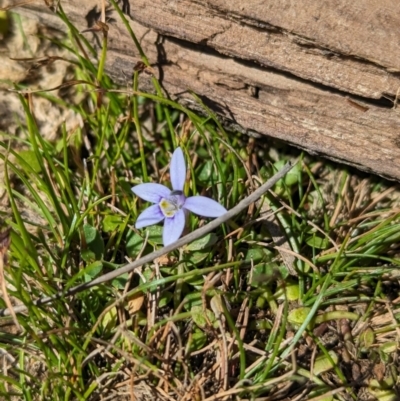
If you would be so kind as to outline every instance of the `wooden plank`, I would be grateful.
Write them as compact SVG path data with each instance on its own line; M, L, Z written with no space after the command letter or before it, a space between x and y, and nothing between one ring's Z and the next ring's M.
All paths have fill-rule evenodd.
M230 16L257 22L259 26L266 25L300 37L314 44L337 52L346 56L352 56L400 71L400 44L399 37L400 15L400 3L396 0L359 0L355 1L341 0L330 1L312 0L295 1L291 0L246 0L246 2L227 0L206 0L201 2L212 9Z
M373 0L359 0L357 7L347 6L345 0L335 2L338 8L325 4L322 8L319 0L306 0L297 7L297 2L272 0L257 1L221 0L204 1L178 0L172 1L154 0L150 2L136 0L130 2L132 20L131 25L156 71L166 92L173 98L194 108L200 108L188 91L192 90L225 120L246 132L257 135L263 134L283 140L316 154L394 179L400 179L400 114L385 97L395 97L400 83L396 68L400 66L400 40L395 39L394 26L400 16L400 3L381 0L377 7ZM117 14L113 11L108 14L110 28L107 71L121 83L129 85L133 67L140 58ZM83 3L75 0L62 3L66 13L80 31L88 27L85 16L98 4L93 0ZM24 6L21 12L36 16L49 25L60 27L60 21L44 5ZM144 74L140 77L142 89L151 90L150 78ZM92 33L83 34L96 44ZM398 54L388 55L385 49ZM386 12L392 4L393 13ZM387 25L379 24L383 18Z
M399 76L388 73L385 63L393 71L400 72L400 42L399 38L400 14L400 1L392 10L397 13L397 18L388 18L388 24L379 28L361 23L370 19L358 11L365 10L364 14L376 8L376 0L364 0L364 9L360 4L347 6L348 1L334 2L326 2L322 8L320 0L305 0L301 2L275 0L265 1L250 0L245 2L228 0L201 2L190 0L165 2L161 0L136 0L133 4L132 13L137 20L161 33L195 43L206 45L221 53L240 59L249 60L280 71L290 73L298 77L356 95L378 99L385 95L395 95L400 86ZM386 33L393 39L388 45ZM341 8L336 3L344 3ZM373 29L374 35L367 31ZM335 25L327 23L337 21ZM388 51L393 52L389 58ZM363 52L363 44L367 47Z

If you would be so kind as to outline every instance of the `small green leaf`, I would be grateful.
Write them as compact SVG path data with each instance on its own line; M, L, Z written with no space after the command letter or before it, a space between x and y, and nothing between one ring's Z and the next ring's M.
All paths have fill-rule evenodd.
M277 280L275 279L281 278L286 279L289 274L288 270L285 265L280 265L274 262L268 263L260 263L255 266L253 270L252 276L252 280L251 285L256 288L265 286L273 282Z
M284 178L285 182L286 185L290 187L298 183L299 180L302 167L301 168L301 163L296 163L290 171L286 174Z
M291 324L298 325L300 326L307 318L311 310L311 308L307 307L299 307L289 312L288 316L288 320Z
M158 307L161 308L165 306L170 302L173 297L173 295L172 293L168 291L164 291L161 295L159 301Z
M122 216L116 215L106 215L102 223L103 231L106 232L110 232L114 231L119 228L119 226L123 223L123 219Z
M97 260L101 259L104 253L104 243L97 229L90 225L86 224L83 226L83 230L87 247L89 251L93 252L94 255L96 260Z
M218 172L215 166L215 164L212 160L208 160L198 171L196 176L199 181L204 183L208 183L219 179ZM227 169L227 165L225 163L221 163L220 165L221 169L221 173L226 173Z
M260 309L265 309L267 302L267 298L262 294L263 295L258 296L256 300L256 307Z
M108 333L116 327L118 318L117 309L116 307L112 307L104 316L101 322L101 327Z
M95 278L98 274L102 271L103 265L101 261L96 261L85 267L84 272L84 276L85 282L88 282Z
M255 324L255 330L271 330L273 326L271 322L266 319L260 319L252 322Z
M255 247L249 249L246 253L244 259L249 262L252 261L253 263L266 262L271 260L273 254L272 253L269 249L262 247L255 246Z
M191 292L186 295L184 299L184 307L186 310L190 310L195 306L202 305L202 296L200 292Z
M193 333L189 341L189 352L191 352L196 351L201 349L206 345L208 341L207 334L203 331L196 328Z
M217 237L214 233L210 233L192 242L185 247L185 251L199 251L210 247L216 243L217 241Z
M276 183L274 187L274 191L277 195L281 196L288 197L290 192L290 187L298 183L301 176L300 171L302 170L298 163L285 175L285 177L281 179ZM274 171L280 171L286 163L284 159L274 163ZM269 173L268 176L274 175L273 173Z
M124 289L127 282L129 278L129 273L126 273L112 280L112 285L116 288L122 290Z
M276 294L275 292L275 296L278 294L277 299L283 300L287 299L289 301L295 301L299 299L300 290L299 287L298 283L294 283L289 281L286 281L285 285L280 288Z
M143 230L141 234L139 234L131 230L128 233L126 239L126 249L127 253L131 258L136 257L142 248L146 237L148 234L148 242L153 245L155 244L158 245L163 243L162 236L163 226L154 225L154 226L147 227Z
M202 250L204 251L194 251L187 255L187 259L194 265L196 265L204 261L210 254L211 253L207 250Z
M211 177L213 169L213 164L211 160L209 160L201 167L200 171L198 171L197 175L197 179L200 181L204 182L208 182Z
M276 185L283 188L283 184L284 184L289 187L295 185L298 181L300 176L301 168L301 163L296 163L293 167L282 179L278 181ZM279 171L283 168L287 161L281 160L275 163L274 164L274 169L275 171Z
M147 283L154 279L154 272L152 268L146 267L142 273L142 274L139 281L141 283L139 284ZM144 279L145 281L142 280Z
M216 321L215 315L212 311L208 309L204 310L203 306L198 305L200 306L193 306L191 309L192 316L193 320L200 328L205 329L205 328L210 326L210 324L213 325Z
M130 230L127 235L126 240L126 251L129 257L133 258L137 256L143 246L144 240L142 236L131 230Z
M148 241L151 243L158 244L163 244L162 235L163 231L163 227L159 225L154 225L146 228L143 235L147 235L147 231L149 233L148 237Z
M85 249L81 251L81 257L85 262L90 263L94 262L96 260L96 256L94 252L93 252L89 249Z
M306 243L311 247L318 249L327 249L329 245L329 239L326 237L321 237L317 235L314 234L306 240Z
M367 352L372 346L375 342L375 332L369 326L367 329L360 334L360 347L363 351Z
M192 277L191 277L186 280L185 279L185 283L190 285L194 287L198 290L202 290L204 285L204 277L200 275L196 275ZM207 290L207 294L208 292L210 290Z
M19 162L22 168L26 171L36 173L36 174L41 172L41 169L40 164L38 160L34 151L32 150L23 150L19 152L19 156L20 156Z
M338 356L335 352L331 350L329 353L330 358L324 354L321 355L316 358L314 365L313 373L315 376L319 376L322 373L326 372L330 370L335 366L337 365L338 361Z
M397 342L391 341L393 342L388 342L380 346L379 350L387 354L393 353L397 351L398 347Z

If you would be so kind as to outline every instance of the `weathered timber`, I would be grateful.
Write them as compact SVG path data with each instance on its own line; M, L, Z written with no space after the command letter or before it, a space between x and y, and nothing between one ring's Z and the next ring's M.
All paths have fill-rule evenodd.
M281 139L310 152L393 179L400 179L400 113L396 106L396 96L400 91L400 3L396 0L361 0L355 3L342 0L332 2L317 0L245 0L124 0L131 25L165 90L170 97L194 108L200 107L189 91L194 92L222 118L249 133L262 134ZM133 66L140 60L139 54L117 14L111 8L107 15L109 27L109 39L107 71L122 84L129 84ZM100 1L89 0L85 1L70 0L61 2L64 11L79 30L88 29L88 21L99 9ZM23 13L40 18L43 23L63 29L60 19L44 5L27 5L18 10ZM140 86L145 90L152 90L151 79L142 73ZM82 33L95 45L101 42L91 33Z

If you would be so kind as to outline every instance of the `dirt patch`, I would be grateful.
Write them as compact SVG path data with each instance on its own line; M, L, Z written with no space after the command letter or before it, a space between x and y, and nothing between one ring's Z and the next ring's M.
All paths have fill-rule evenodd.
M0 53L2 62L0 64L0 140L13 150L18 152L29 148L24 142L27 138L26 119L21 99L15 90L17 87L21 89L35 90L56 88L73 75L69 63L59 60L49 64L44 62L49 56L68 57L68 52L48 39L62 40L64 35L57 31L41 25L37 20L24 17L10 12L7 16L9 24L9 29L0 40ZM45 140L54 141L58 138L61 126L65 122L67 129L75 124L79 124L79 119L73 111L46 98L39 94L32 96L32 110L41 134ZM6 196L4 170L4 162L0 159L0 211L9 213L9 202ZM15 176L9 170L11 185L19 185ZM25 213L33 219L38 219L25 208ZM49 95L57 97L58 91L47 92ZM10 153L9 158L11 162L16 161ZM1 153L6 155L6 150L3 146Z

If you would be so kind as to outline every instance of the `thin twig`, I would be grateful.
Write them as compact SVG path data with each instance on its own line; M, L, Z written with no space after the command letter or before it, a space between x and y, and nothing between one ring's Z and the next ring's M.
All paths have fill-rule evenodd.
M229 220L256 201L265 193L275 185L275 183L285 176L291 169L295 163L288 162L282 169L257 189L238 204L223 215L204 226L192 232L170 245L166 246L139 259L123 266L115 270L98 277L89 282L80 284L65 291L60 291L54 295L41 298L33 302L33 305L38 306L46 304L58 299L76 294L83 291L105 282L110 281L126 273L128 273L145 264L150 262L199 238L212 231L222 224ZM27 311L27 306L23 305L13 307L15 313L19 313ZM4 309L0 309L0 316L8 316L11 312L9 308Z

